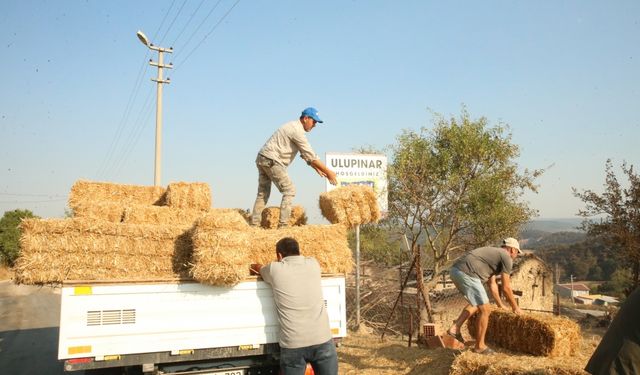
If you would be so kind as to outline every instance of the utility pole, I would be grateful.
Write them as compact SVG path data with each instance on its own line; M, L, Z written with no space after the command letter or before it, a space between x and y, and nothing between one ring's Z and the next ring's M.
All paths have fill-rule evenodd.
M138 31L137 36L142 43L150 49L158 52L158 62L154 62L151 58L149 64L157 67L157 78L151 80L157 82L157 95L156 118L155 147L154 180L154 186L160 186L161 182L161 155L162 133L162 85L170 83L169 77L165 80L163 77L163 68L173 69L173 64L169 62L168 66L164 64L164 57L163 53L173 53L173 47L166 48L155 46L151 43L142 31Z
M570 277L571 285L571 299L574 306L575 306L574 291L573 276L571 273Z

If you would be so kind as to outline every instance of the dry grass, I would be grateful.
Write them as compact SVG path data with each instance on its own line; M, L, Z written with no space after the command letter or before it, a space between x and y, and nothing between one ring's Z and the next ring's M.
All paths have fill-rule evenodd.
M432 374L436 375L487 374L525 374L534 375L559 374L563 375L586 374L582 370L601 339L603 331L586 333L578 344L577 352L573 355L563 356L553 358L523 355L496 348L497 354L492 356L480 355L470 352L474 342L467 342L467 349L461 352L445 349L428 349L422 346L407 347L407 340L396 337L386 337L384 342L379 341L381 336L349 331L348 335L342 342L342 346L338 349L339 363L339 373L351 375L360 374L368 375L381 374Z
M397 337L386 337L384 342L380 341L380 336L363 333L350 332L342 342L342 346L338 348L339 366L339 373L343 375L412 374L448 375L455 356L455 352L444 348L432 350L417 346L407 347L407 342Z
M0 265L0 281L7 280L11 279L13 275L13 271L11 269L4 265Z

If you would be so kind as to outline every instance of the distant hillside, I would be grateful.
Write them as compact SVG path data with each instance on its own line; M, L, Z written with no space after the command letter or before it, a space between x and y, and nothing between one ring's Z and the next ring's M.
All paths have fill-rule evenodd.
M582 232L578 227L582 224L582 219L578 218L570 218L566 219L548 219L534 220L525 225L525 229L522 231L540 231L552 233L559 232Z
M523 231L520 233L521 243L521 247L531 250L535 250L571 246L585 241L587 235L583 232L557 232L553 233L534 230L536 231Z

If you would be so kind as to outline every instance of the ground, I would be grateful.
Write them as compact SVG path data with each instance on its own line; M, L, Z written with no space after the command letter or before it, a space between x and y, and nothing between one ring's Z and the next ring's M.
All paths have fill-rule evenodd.
M423 347L417 347L414 343L411 347L407 347L407 341L397 337L387 337L383 342L379 336L366 333L349 332L349 336L343 340L343 345L338 349L339 361L339 373L345 375L363 374L363 375L386 374L423 374L444 375L448 374L455 355L454 351L443 349L428 350Z
M377 334L350 331L338 351L339 359L339 373L348 375L363 374L367 375L382 374L423 374L448 375L455 358L465 352L445 349L430 349L414 344L408 347L406 338L394 337L387 337L383 342ZM494 358L508 366L517 366L524 363L532 369L551 368L555 366L568 367L578 370L583 369L605 332L605 328L590 328L583 331L583 340L575 355L568 357L551 358L543 357L537 357L512 353L500 348L495 348L498 354ZM471 347L472 342L468 342L466 351Z
M59 316L59 289L24 285L18 286L9 281L12 272L0 267L0 368L12 370L8 373L36 373L63 374L62 366L57 360L57 327ZM338 349L339 363L339 373L343 375L404 374L422 374L445 375L450 373L453 360L462 352L445 349L428 349L414 343L409 348L407 344L407 337L388 336L382 341L380 335L361 330L357 332L350 331ZM552 359L578 369L583 368L604 332L604 328L591 327L583 329L583 341L578 353L571 358ZM498 350L504 361L535 362L543 359L527 356L522 356ZM40 361L29 361L30 357L37 357Z

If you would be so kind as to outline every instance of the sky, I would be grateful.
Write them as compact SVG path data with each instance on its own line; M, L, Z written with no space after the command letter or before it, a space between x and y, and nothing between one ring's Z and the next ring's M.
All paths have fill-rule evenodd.
M540 190L523 197L542 219L573 217L584 204L572 195L572 189L602 191L606 160L611 158L622 181L620 165L624 162L640 167L640 106L640 1L328 1L217 0L94 1L6 0L0 4L0 67L4 73L0 85L0 212L26 208L41 217L64 217L70 188L78 179L140 185L154 185L155 135L156 68L147 63L158 58L135 35L141 29L154 45L175 49L164 58L175 67L164 71L172 82L163 86L163 111L161 185L177 181L209 183L214 207L249 209L253 204L257 188L256 152L281 124L297 118L304 107L315 106L325 122L306 134L316 153L351 152L359 147L389 148L404 129L432 128L434 113L457 117L464 106L473 118L486 117L491 125L508 124L513 143L521 149L517 163L521 169L548 169L537 181ZM298 158L288 169L298 191L294 203L304 205L311 223L325 222L318 209L318 197L325 189L324 180ZM280 197L275 187L268 205L279 205Z

